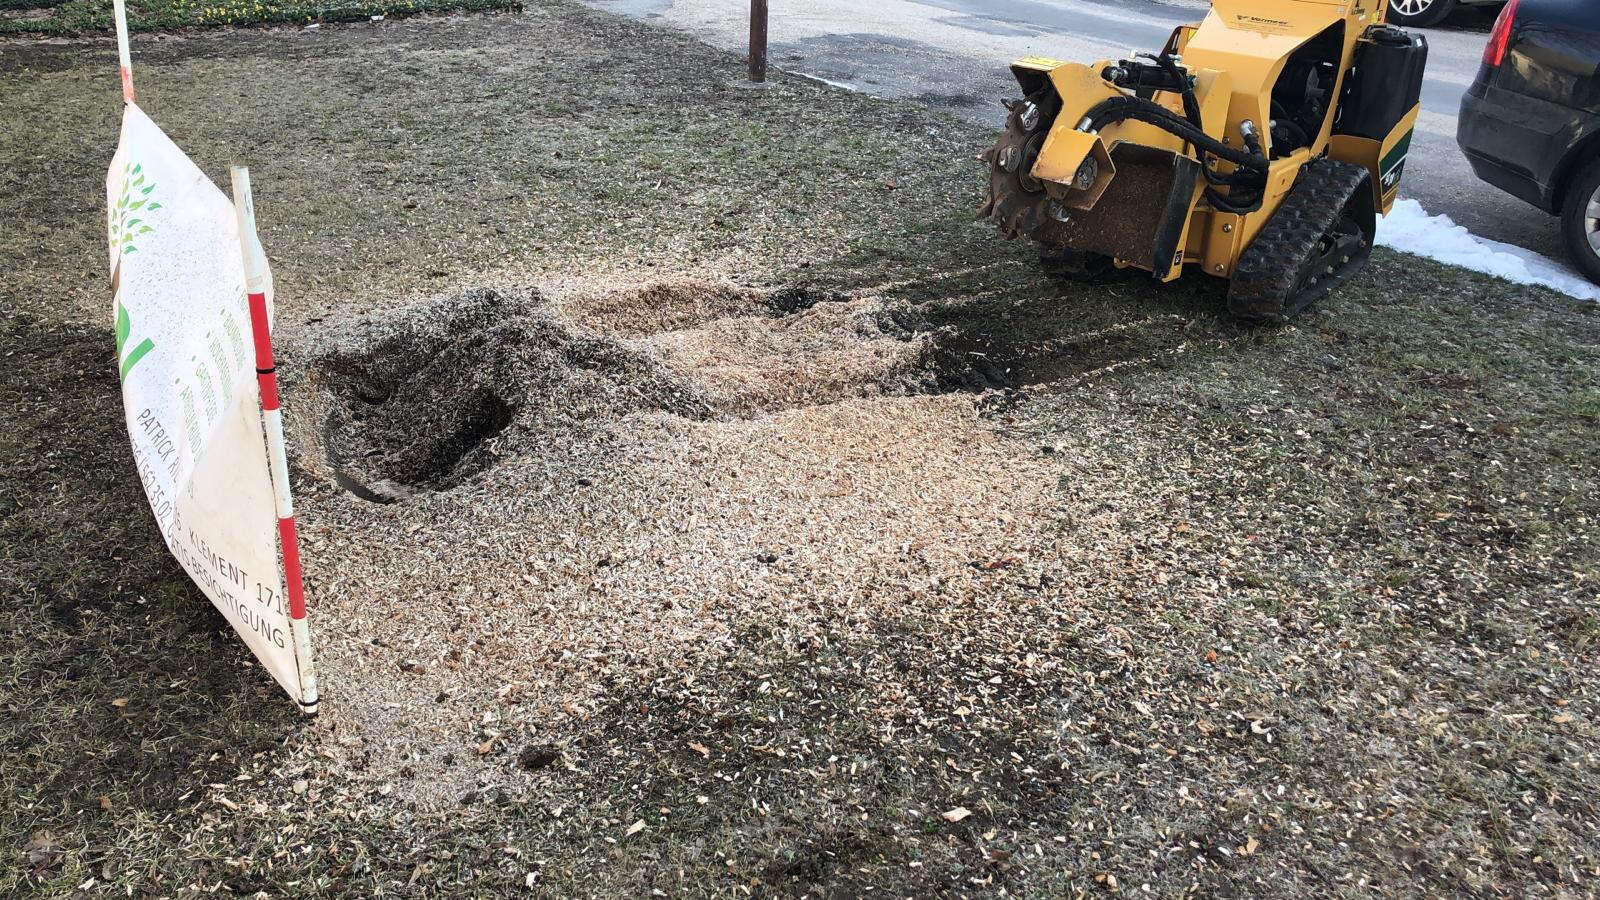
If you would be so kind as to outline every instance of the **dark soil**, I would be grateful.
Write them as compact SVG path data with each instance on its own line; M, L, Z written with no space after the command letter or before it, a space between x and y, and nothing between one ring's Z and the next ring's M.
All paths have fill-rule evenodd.
M497 438L514 424L523 435L546 435L574 409L606 408L612 415L643 407L694 417L708 415L707 405L648 358L595 334L579 334L551 318L536 295L509 297L493 291L478 290L440 300L386 321L362 324L333 340L338 347L311 364L313 382L338 398L326 424L327 455L341 485L372 500L387 502L416 487L449 488L489 467L495 458Z
M68 853L81 870L124 865L115 848L127 817L163 817L191 810L196 785L233 779L244 759L277 749L301 723L250 661L222 617L203 600L164 548L136 479L126 439L116 439L122 408L109 330L4 313L0 318L5 364L0 367L0 407L8 412L0 443L0 573L0 635L0 708L7 723L0 741L0 832L8 836L6 890L51 882ZM25 844L30 855L14 868Z

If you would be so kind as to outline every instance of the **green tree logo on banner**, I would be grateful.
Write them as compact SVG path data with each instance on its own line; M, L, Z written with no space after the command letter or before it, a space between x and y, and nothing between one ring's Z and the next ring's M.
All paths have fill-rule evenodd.
M162 207L150 197L156 186L154 182L146 183L146 177L142 172L142 164L123 164L122 190L120 199L111 213L112 248L124 255L136 253L135 238L151 232L152 228L143 217ZM154 347L153 341L147 338L141 340L129 351L127 347L132 331L132 322L128 312L119 299L116 310L116 330L117 356L120 362L120 377L125 379L136 363Z
M119 377L125 379L136 363L155 347L153 341L148 338L141 339L130 352L124 352L132 330L131 320L126 308L118 301L116 312L116 341L117 357L121 361Z
M134 237L149 233L152 229L142 217L161 208L161 204L152 200L149 195L155 190L155 183L145 184L146 178L142 171L142 164L124 164L121 197L112 212L113 247L119 247L122 254L135 253Z

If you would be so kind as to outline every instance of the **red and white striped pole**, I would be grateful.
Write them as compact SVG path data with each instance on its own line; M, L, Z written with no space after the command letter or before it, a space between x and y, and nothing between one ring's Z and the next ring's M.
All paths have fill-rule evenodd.
M275 502L279 540L283 559L285 588L288 599L293 640L302 693L299 702L304 712L311 714L317 712L318 694L313 664L288 468L266 297L266 268L257 236L248 168L234 165L230 170L245 276L262 412Z
M131 70L131 60L125 0L113 0L114 21L118 47L120 75L123 95L126 103L135 103L134 89Z

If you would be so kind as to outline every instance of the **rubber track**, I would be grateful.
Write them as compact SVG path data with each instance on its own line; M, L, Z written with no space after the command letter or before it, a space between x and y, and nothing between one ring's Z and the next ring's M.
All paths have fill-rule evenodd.
M1304 163L1284 200L1239 259L1229 286L1228 303L1232 314L1250 320L1285 321L1349 280L1364 264L1371 250L1373 222L1360 223L1365 239L1361 247L1332 274L1320 278L1314 286L1297 293L1296 289L1310 274L1309 267L1323 264L1314 259L1319 240L1328 233L1359 191L1370 190L1368 171L1359 166L1322 157Z

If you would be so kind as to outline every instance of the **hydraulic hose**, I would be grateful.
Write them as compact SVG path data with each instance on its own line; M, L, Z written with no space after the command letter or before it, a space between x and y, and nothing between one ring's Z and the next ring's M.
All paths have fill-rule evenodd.
M1190 78L1187 73L1181 70L1173 57L1165 53L1158 55L1145 53L1139 56L1151 58L1166 71L1175 84L1183 85L1181 96L1184 107L1185 118L1196 128L1203 130L1203 126L1200 109Z
M1152 101L1130 96L1122 96L1105 100L1091 108L1084 117L1082 130L1097 132L1111 124L1128 119L1133 119L1153 125L1195 145L1198 149L1247 169L1258 171L1264 175L1268 169L1268 162L1258 149L1254 152L1232 147L1208 135L1182 118Z

